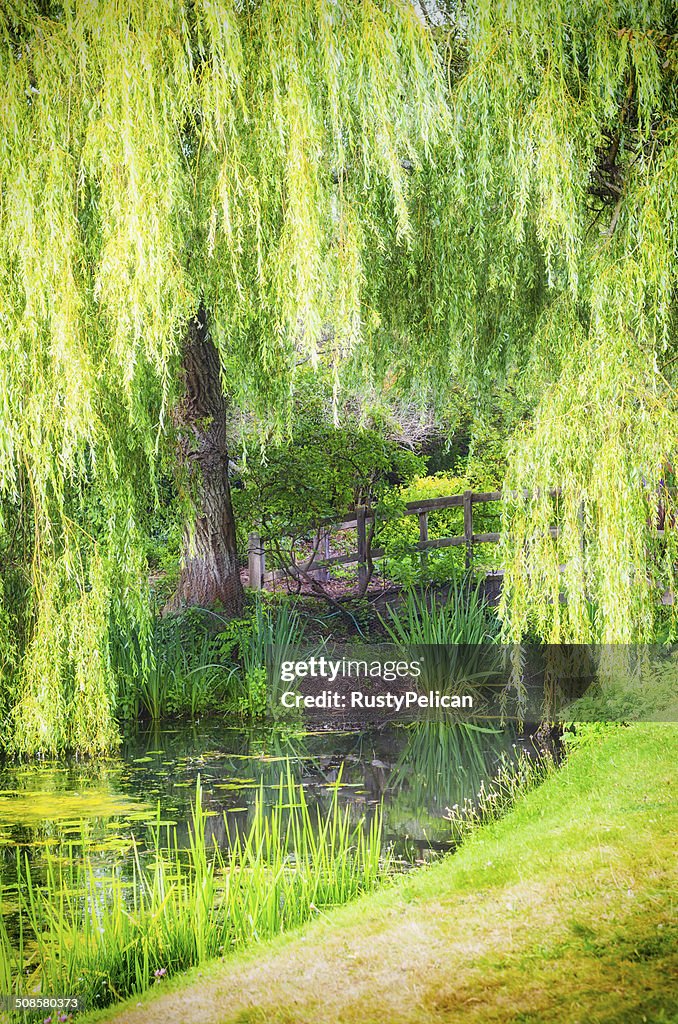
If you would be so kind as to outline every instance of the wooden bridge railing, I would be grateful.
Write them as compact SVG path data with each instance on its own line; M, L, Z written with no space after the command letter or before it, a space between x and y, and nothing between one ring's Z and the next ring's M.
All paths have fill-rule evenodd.
M467 489L463 494L444 496L406 503L404 512L405 516L416 515L419 520L419 541L412 546L425 558L427 551L464 545L466 568L472 567L474 545L500 542L500 533L486 533L478 534L473 532L473 505L501 501L503 497L502 491L476 493ZM385 556L384 548L371 548L368 536L368 525L374 521L374 513L359 505L355 511L339 522L328 520L320 524L319 542L310 558L294 567L303 575L313 574L317 578L320 573L328 580L330 566L358 564L359 586L366 587L371 561ZM248 551L249 585L258 591L264 584L290 575L290 569L276 569L266 572L264 547L259 533L254 532L249 534ZM460 506L463 510L463 535L429 539L429 513ZM332 532L338 532L356 529L357 541L355 552L330 556L330 536ZM673 604L675 599L673 592L667 589L661 597L662 604ZM663 524L653 527L657 536L664 536ZM559 536L559 528L553 527L548 531L553 538ZM561 490L557 488L549 491L551 497L557 496ZM494 575L503 576L503 570L494 570ZM674 488L666 488L674 493Z
M445 496L406 503L404 512L406 516L419 516L419 540L412 548L423 553L433 550L458 546L465 547L465 562L467 569L472 566L474 544L499 543L500 533L484 533L478 534L473 532L473 505L502 501L502 492L475 492L468 490L462 494ZM364 584L367 578L368 562L385 556L383 548L368 548L368 524L374 521L374 513L369 511L363 506L359 506L341 522L326 522L321 525L325 527L318 550L305 563L300 563L299 568L305 573L325 571L333 565L358 564L359 584ZM264 583L286 576L286 570L266 571L264 549L259 533L253 532L249 535L248 552L249 586L259 590ZM463 510L463 535L429 539L428 519L429 513L460 506ZM357 543L355 552L333 556L329 555L329 539L331 532L338 532L356 529ZM554 527L550 532L555 538L558 534L558 529ZM549 492L553 497L560 492L556 489ZM317 556L322 546L322 557Z

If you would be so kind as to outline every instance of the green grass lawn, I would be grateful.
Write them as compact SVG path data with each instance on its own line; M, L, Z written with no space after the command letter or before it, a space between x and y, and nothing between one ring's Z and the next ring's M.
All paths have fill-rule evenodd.
M630 1024L678 1022L676 978L678 944L673 929L676 882L675 859L678 818L674 788L678 748L678 726L639 725L615 730L593 744L575 749L564 766L521 800L505 818L478 831L454 854L429 868L414 871L373 895L321 916L305 928L176 979L160 981L147 995L85 1019L132 1024L199 1022L254 1024L340 1024L423 1024L438 1021L472 1024Z

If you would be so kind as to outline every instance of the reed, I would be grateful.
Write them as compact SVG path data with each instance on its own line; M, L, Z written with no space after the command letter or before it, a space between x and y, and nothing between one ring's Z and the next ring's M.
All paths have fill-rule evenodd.
M489 783L481 780L477 796L466 798L462 804L448 808L445 816L450 823L452 843L458 844L481 826L497 820L510 810L520 798L542 783L556 768L556 761L550 753L535 757L522 751L515 760L503 755L502 762Z
M222 663L215 655L211 635L199 628L196 620L157 620L146 637L134 632L116 636L111 645L111 657L118 681L118 715L124 719L137 720L142 713L155 721L169 715L186 715L194 718L209 709L219 707L223 704L236 671L234 666Z
M131 865L103 868L90 853L72 844L66 856L48 855L44 882L36 884L28 858L18 861L20 921L19 935L11 941L4 926L0 927L0 961L5 964L4 991L37 989L44 994L76 992L92 1007L102 1006L131 994L137 994L163 978L247 944L301 924L323 909L346 901L372 888L390 867L382 852L382 818L378 809L370 821L351 825L348 807L341 808L335 786L327 812L315 815L289 771L280 778L276 802L265 809L261 791L247 830L227 839L223 850L211 840L199 779L191 818L189 849L180 849L174 828L155 823L147 850L135 847Z
M481 593L479 585L474 587L463 581L452 581L445 598L432 592L420 591L415 589L408 591L399 607L390 606L385 617L379 616L382 625L392 643L411 645L475 645L491 643L496 637L497 623Z
M496 642L497 622L481 593L479 584L473 588L468 581L453 581L445 597L434 592L410 590L398 606L388 608L386 616L379 618L390 641L403 649L403 655L421 661L419 685L422 690L431 690L449 694L472 694L475 714L488 713L487 701L493 691L485 689L489 683L496 682L502 663L502 649ZM454 725L459 719L457 714L441 713L440 720Z

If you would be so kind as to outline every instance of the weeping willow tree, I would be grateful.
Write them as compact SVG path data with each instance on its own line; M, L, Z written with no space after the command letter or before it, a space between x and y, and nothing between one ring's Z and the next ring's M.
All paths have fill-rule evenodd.
M528 630L551 641L616 643L653 639L662 592L677 589L676 495L668 489L678 454L676 298L678 279L678 13L673 3L651 3L498 5L493 13L479 18L471 43L477 70L494 67L490 46L507 72L501 83L491 69L486 89L472 90L480 130L469 140L481 168L485 146L499 147L491 175L510 202L500 224L506 238L539 246L543 261L541 293L530 324L528 373L544 381L531 428L516 435L506 489L516 497L506 508L509 541L503 607L509 636L517 639ZM481 125L503 125L490 142Z
M325 358L337 363L361 333L364 251L397 237L403 245L412 233L408 202L410 168L421 165L445 122L443 86L432 40L415 11L405 2L171 0L157 5L143 0L51 2L1 1L0 6L0 525L6 564L23 566L24 603L20 614L7 602L0 625L5 694L12 685L13 738L17 751L102 750L115 741L113 680L107 645L111 628L149 620L141 541L143 504L156 485L159 453L168 435L177 445L185 489L199 512L190 529L176 604L219 601L236 611L241 598L230 512L224 422L225 389L268 424L283 424L295 364L316 357L322 336Z
M449 81L450 126L434 158L417 177L411 202L417 227L409 254L394 258L389 279L370 268L370 278L388 282L392 301L382 301L383 326L371 339L375 364L386 355L393 378L414 379L419 389L444 398L449 377L470 381L479 399L517 368L519 389L535 414L513 437L504 511L506 577L501 608L507 638L518 639L528 633L553 642L628 642L653 638L662 596L676 590L677 545L675 478L678 448L676 299L678 295L678 15L675 3L658 0L473 2L425 5ZM387 338L403 341L417 325L416 363L403 346L388 349Z
M652 630L654 583L672 584L676 554L670 513L659 545L648 542L648 521L657 513L658 487L675 449L675 318L677 225L676 14L670 0L415 4L399 0L209 0L0 1L0 533L3 557L0 667L12 707L13 746L20 751L100 750L114 742L114 694L107 642L112 625L144 627L149 615L142 538L146 502L157 486L159 455L173 444L192 517L175 605L219 600L235 611L241 600L230 511L224 422L226 393L268 431L285 428L297 364L322 359L335 368L337 390L347 374L444 401L452 382L465 381L478 395L516 371L536 415L516 439L507 489L518 497L506 507L510 539L503 612L510 637L534 628L548 639L646 638Z

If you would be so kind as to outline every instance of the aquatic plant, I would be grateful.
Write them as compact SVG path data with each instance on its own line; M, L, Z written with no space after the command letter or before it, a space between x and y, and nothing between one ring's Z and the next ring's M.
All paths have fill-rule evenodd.
M522 750L515 759L504 754L500 765L489 783L482 779L476 796L465 798L463 804L448 808L445 817L450 823L452 841L457 844L482 825L496 820L512 808L519 798L540 784L556 767L555 759L549 752L536 756Z
M464 581L454 580L447 589L446 598L432 591L409 590L400 605L389 605L386 616L379 616L380 621L391 641L398 644L437 645L477 645L491 642L497 633L496 621L482 595L479 586L473 586Z
M479 584L474 587L469 581L452 581L445 597L432 591L409 590L400 606L388 606L387 616L379 618L391 642L408 649L410 655L420 661L419 687L423 690L472 695L474 713L482 712L485 700L482 685L496 678L501 665L501 650L492 644L497 632L497 622L481 593ZM455 716L447 716L447 721L453 721Z
M292 601L273 602L258 594L245 616L224 623L224 628L215 641L220 661L236 660L241 670L234 679L236 683L236 709L242 714L255 718L264 714L268 701L276 700L275 685L280 678L281 663L290 657L290 651L302 643L306 627L306 623Z
M156 820L149 851L134 847L131 872L126 874L119 863L106 870L86 851L72 845L67 857L48 856L44 884L38 885L32 877L29 857L20 858L17 865L20 914L18 945L12 944L5 928L0 926L0 961L5 991L37 987L44 993L77 991L89 1006L101 1006L144 990L160 979L252 942L302 924L322 909L345 901L373 887L389 866L382 854L381 811L352 827L348 807L341 809L335 786L327 813L311 813L302 790L288 773L279 779L277 801L265 810L261 790L247 832L231 837L226 829L225 848L220 850L206 825L211 813L204 809L199 778L192 813L188 850L179 848L175 828Z
M117 637L111 646L111 656L118 682L117 710L122 719L135 719L145 714L155 721L169 714L195 716L211 708L222 706L234 674L234 665L223 663L216 655L213 639L197 621L189 616L156 621L148 634L133 631Z

